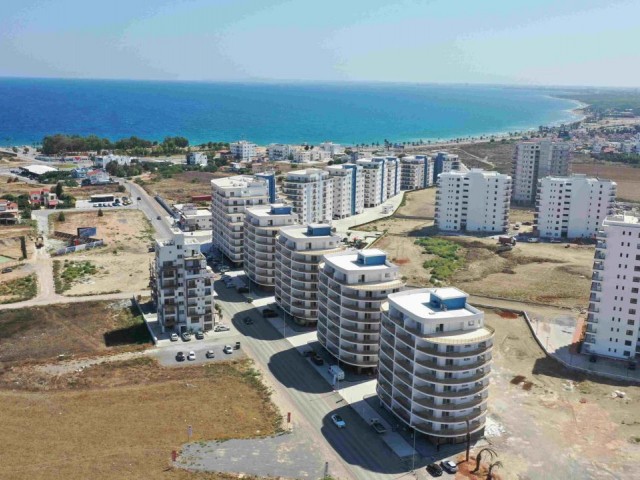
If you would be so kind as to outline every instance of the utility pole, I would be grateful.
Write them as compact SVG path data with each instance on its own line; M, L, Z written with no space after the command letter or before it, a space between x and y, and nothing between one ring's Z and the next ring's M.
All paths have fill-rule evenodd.
M469 462L470 454L470 423L468 419L466 421L466 462Z

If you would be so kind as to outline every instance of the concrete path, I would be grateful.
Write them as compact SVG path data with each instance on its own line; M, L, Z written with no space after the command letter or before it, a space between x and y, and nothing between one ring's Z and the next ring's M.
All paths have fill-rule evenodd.
M381 205L374 207L365 209L363 213L342 219L332 221L332 227L335 227L338 233L342 234L351 229L351 227L360 225L393 215L398 207L399 207L404 197L404 190L402 192L387 200ZM390 208L388 213L383 213L383 205L389 205L393 208ZM372 232L362 232L369 234Z

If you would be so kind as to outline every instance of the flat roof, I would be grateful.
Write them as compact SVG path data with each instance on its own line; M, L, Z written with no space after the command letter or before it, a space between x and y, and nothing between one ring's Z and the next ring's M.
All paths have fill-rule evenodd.
M304 225L292 225L290 226L286 226L281 228L280 232L290 238L295 239L316 239L329 238L333 237L340 238L340 236L332 232L327 235L308 235L308 226ZM314 228L320 226L326 227L328 225L322 224L311 224Z
M266 180L262 177L256 177L252 175L234 175L236 176L226 177L211 180L211 184L223 188L229 188L246 187L252 184L265 184Z
M46 173L58 171L56 168L48 166L42 165L27 165L29 166L24 166L20 167L21 169L33 174L38 175L42 175Z
M396 266L387 261L381 265L366 265L362 263L358 263L359 254L361 255L367 252L366 257L383 255L386 256L386 253L380 250L373 249L369 251L364 250L360 251L354 250L326 255L325 257L325 261L336 267L346 271L371 271L394 268Z
M481 312L465 303L465 308L453 309L448 309L434 308L431 303L432 292L434 293L441 299L446 299L457 298L466 294L458 289L453 287L447 287L445 288L422 289L408 290L392 294L388 297L389 304L399 307L409 313L412 318L418 321L423 320L433 320L435 319L442 320L469 317L476 315Z

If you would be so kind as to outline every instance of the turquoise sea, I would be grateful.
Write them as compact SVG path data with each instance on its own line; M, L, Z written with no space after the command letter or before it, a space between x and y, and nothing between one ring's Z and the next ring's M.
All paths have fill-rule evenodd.
M332 141L344 144L396 141L435 140L507 132L572 121L579 118L570 111L578 102L550 97L552 90L495 86L345 83L325 84L287 83L217 83L0 78L0 145L37 144L46 134L92 134L115 139L133 135L152 140L162 140L165 136L184 135L194 144L210 141L231 141L246 139L261 144L276 142L288 143Z

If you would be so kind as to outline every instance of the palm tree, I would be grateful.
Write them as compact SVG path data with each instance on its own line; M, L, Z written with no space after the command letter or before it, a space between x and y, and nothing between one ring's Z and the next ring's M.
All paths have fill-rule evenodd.
M471 473L475 473L479 471L482 459L482 455L486 452L488 455L491 462L492 460L498 456L497 452L492 448L488 447L481 449L478 453L476 457L476 464L475 468L471 472Z
M487 475L486 480L493 480L493 476L492 472L494 468L499 468L503 467L503 465L501 461L497 461L490 464L489 467Z

